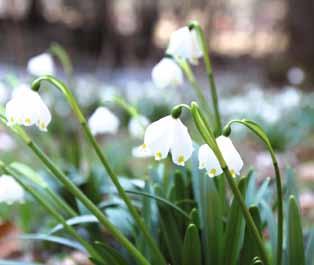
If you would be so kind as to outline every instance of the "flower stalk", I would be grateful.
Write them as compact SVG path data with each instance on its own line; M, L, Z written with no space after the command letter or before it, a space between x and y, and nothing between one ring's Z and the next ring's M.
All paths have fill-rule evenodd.
M206 69L207 74L210 86L210 90L212 98L212 102L214 110L215 120L216 124L215 133L217 136L221 135L222 129L221 116L219 110L219 106L217 92L216 84L209 55L209 49L208 44L206 40L205 35L201 27L197 21L193 21L189 23L189 27L192 31L192 29L196 30L197 33L199 37L199 39L201 43L201 48L203 52L203 58Z
M259 247L261 257L265 265L269 265L268 255L263 243L263 241L251 215L247 208L244 200L239 189L238 188L234 179L217 144L213 133L210 129L203 117L197 103L192 102L191 107L191 111L194 122L198 130L206 143L211 147L215 154L226 177L229 185L232 191L235 198L239 204L243 215L249 228L254 236Z
M269 152L271 157L275 174L276 181L277 199L278 204L277 219L277 240L276 263L277 265L281 265L282 263L283 236L283 196L281 180L281 175L276 156L270 141L267 135L264 131L259 125L254 122L249 120L244 119L242 120L231 120L225 127L223 131L227 134L231 134L231 126L234 122L242 125L248 128L262 140Z
M91 144L95 151L102 164L106 170L116 188L117 188L119 194L124 201L135 221L143 233L146 238L148 243L154 252L160 263L165 265L166 262L158 247L156 243L152 237L147 227L126 193L120 183L117 176L114 172L109 163L107 159L101 150L96 140L88 126L85 118L80 109L80 108L71 91L67 86L60 81L55 78L51 76L43 76L36 79L32 84L32 88L34 91L38 91L40 87L41 81L48 81L64 94L74 113L81 125L86 136L88 140ZM39 151L32 145L30 146L35 153ZM43 159L48 163L47 159ZM121 235L116 235L119 237Z

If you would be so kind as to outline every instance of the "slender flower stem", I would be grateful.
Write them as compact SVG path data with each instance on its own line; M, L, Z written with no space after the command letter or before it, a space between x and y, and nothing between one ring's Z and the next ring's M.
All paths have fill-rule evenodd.
M64 229L75 239L86 249L90 255L97 258L98 259L102 260L102 258L92 246L84 239L80 236L72 226L68 225L66 221L54 208L50 206L38 191L36 190L30 185L25 184L17 175L15 171L5 166L0 160L0 166L3 171L7 174L13 177L23 188L25 190L31 194L38 202L44 208L59 222L63 225Z
M133 205L130 199L127 195L120 183L117 176L114 172L109 163L107 159L101 150L95 138L92 134L87 124L86 120L79 107L72 93L62 82L51 76L44 76L35 80L32 84L32 90L38 91L40 87L40 83L44 80L49 82L52 84L63 93L72 108L82 127L88 140L89 140L102 164L106 170L112 181L117 189L119 194L126 204L129 210L135 221L143 233L146 238L148 243L158 259L161 264L165 265L167 264L156 243L152 237L146 225L141 217Z
M265 265L269 265L269 262L267 252L264 246L264 244L259 232L249 211L246 206L245 202L242 196L240 191L237 186L235 181L230 172L221 152L211 131L209 127L205 126L206 122L203 118L203 115L200 115L201 111L196 103L191 103L191 111L195 124L203 138L204 141L211 147L214 152L227 179L229 185L233 193L235 198L239 204L246 222L254 237L259 247L260 253Z
M120 107L126 111L131 117L135 117L139 115L139 114L135 107L127 103L122 97L118 96L114 96L112 100L115 103Z
M221 114L220 116L216 84L212 69L212 67L209 55L209 49L208 44L206 40L205 35L201 27L197 21L192 21L189 25L190 29L194 29L197 33L201 42L201 46L203 53L203 58L207 73L211 92L212 100L216 122L216 131L217 135L220 135L222 131Z
M281 180L281 175L276 156L270 141L266 133L259 125L252 121L243 119L244 120L232 120L226 125L224 130L229 130L231 133L231 126L233 123L237 123L247 127L249 129L254 133L263 141L267 148L270 154L272 161L274 169L276 180L277 199L278 203L277 220L277 243L276 264L281 265L282 263L283 236L283 196Z

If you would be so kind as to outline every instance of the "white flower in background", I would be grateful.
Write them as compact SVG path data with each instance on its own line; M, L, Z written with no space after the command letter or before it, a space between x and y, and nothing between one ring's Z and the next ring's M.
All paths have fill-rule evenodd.
M47 75L54 75L55 71L55 67L54 62L52 56L48 53L43 53L31 58L28 62L27 67L27 71L31 74L36 76Z
M160 160L166 158L170 150L171 151L172 157L173 162L178 165L183 166L187 160L191 157L193 151L192 140L189 134L186 126L182 123L180 119L176 119L169 115L149 125L146 130L144 138L144 143L142 147L145 151L146 147L150 153L154 156L156 160Z
M230 138L223 136L219 136L216 140L218 146L227 165L230 171L233 176L238 175L243 166L243 162L240 155L234 146ZM199 169L205 169L210 177L213 177L219 175L223 172L220 166L219 162L214 153L208 145L204 143L199 149L198 157L199 159Z
M290 83L294 85L298 85L302 84L305 78L305 76L304 72L301 68L297 67L293 67L289 69L287 73L287 78Z
M278 95L278 102L280 102L280 107L283 108L290 108L297 107L300 103L301 99L301 95L299 91L296 89L292 87L284 87L285 91Z
M198 62L198 58L202 57L203 55L200 42L197 35L197 32L193 29L190 31L188 27L184 27L172 33L170 38L169 45L167 51L169 54L183 58L188 60L193 64L197 64Z
M2 203L6 203L11 204L17 202L23 202L24 198L24 191L20 185L10 176L6 175L2 175L0 178L0 202Z
M107 134L105 133L112 134L116 134L118 130L119 126L120 123L118 118L108 109L104 107L98 107L95 111L91 116L88 121L89 126L93 134L93 135L102 134Z
M147 117L141 115L137 115L137 116L131 118L131 120L129 121L128 128L129 132L133 138L141 138L144 136L145 130L148 125L150 122Z
M7 103L5 111L9 126L12 126L16 124L26 126L30 126L35 125L42 131L47 131L47 128L51 120L51 116L50 112L48 108L43 101L38 93L31 90L32 89L20 89L16 91L13 95L12 99Z
M0 132L0 151L8 151L12 150L15 146L15 143L13 139L9 134L2 132Z
M175 87L181 85L183 82L183 74L181 69L177 64L176 62L169 58L163 58L159 63L155 65L152 71L152 79L156 87L163 89L163 88L170 87Z
M139 158L144 158L151 157L152 155L150 151L144 146L146 145L139 145L141 146L137 146L132 149L132 156Z
M8 89L4 84L0 82L0 103L4 103L7 99L8 95Z

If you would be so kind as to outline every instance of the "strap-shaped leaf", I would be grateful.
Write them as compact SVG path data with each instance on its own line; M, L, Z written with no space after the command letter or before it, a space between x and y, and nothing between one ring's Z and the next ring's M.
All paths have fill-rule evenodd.
M98 241L94 243L95 248L99 251L98 252L102 254L102 256L107 263L105 264L112 265L128 265L127 261L124 258L117 250L107 244L103 242L98 242Z
M287 265L305 265L305 255L303 237L301 220L299 211L297 203L294 196L289 197L288 219L287 228Z
M183 249L183 253L182 264L185 265L192 265L190 264L196 265L200 265L202 264L201 255L201 245L200 241L198 228L193 224L190 224L186 230L184 241Z
M307 244L306 251L306 265L314 265L314 230L313 228L311 232L310 232Z
M228 255L224 255L224 265L232 265L237 264L237 262L242 244L244 235L245 226L245 222L239 205L237 201L233 199L228 218L227 223L225 236L224 241L225 246L224 247L225 250L228 250ZM239 189L245 199L246 190L247 186L247 178L241 178L238 184Z

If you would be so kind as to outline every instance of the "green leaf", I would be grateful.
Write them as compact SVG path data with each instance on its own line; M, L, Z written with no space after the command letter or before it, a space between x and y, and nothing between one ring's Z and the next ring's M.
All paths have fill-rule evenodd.
M93 215L80 215L82 216L78 216L68 219L66 222L67 224L71 226L80 224L93 223L98 223L98 222L97 218ZM50 235L56 233L60 231L64 228L62 224L57 224L49 233Z
M16 237L22 240L31 240L46 241L69 247L80 251L85 252L85 250L83 246L78 243L69 239L61 237L47 235L45 234L23 234Z
M287 259L288 265L305 265L305 255L303 237L302 231L302 227L300 215L297 203L294 196L291 196L289 199L288 217L287 228Z
M102 254L102 256L108 264L113 265L128 265L127 261L124 258L117 250L107 244L103 242L95 242L94 245L98 252Z
M257 243L256 242L255 238L248 227L246 227L245 230L245 234L243 244L243 246L241 250L240 263L238 264L251 264L253 259L259 255L259 247ZM261 235L262 233L262 223L259 208L256 206L250 206L249 210L255 223Z
M10 166L11 168L16 171L20 174L29 179L30 181L35 183L43 188L47 188L47 184L41 176L31 168L28 166L22 163L16 162L14 162L10 164Z
M224 255L224 265L236 265L241 248L244 235L245 225L244 219L239 205L235 198L233 199L227 222L227 223L224 241L225 243L224 249L228 250L228 255ZM245 195L247 186L247 178L241 178L238 184L239 190L245 199Z
M199 232L197 228L194 224L190 224L186 230L184 241L183 250L183 255L182 262L183 260L183 265L192 265L190 264L196 265L200 265L202 264L201 259L201 245L199 236Z
M312 230L309 235L309 236L306 249L306 265L314 265L314 230Z

